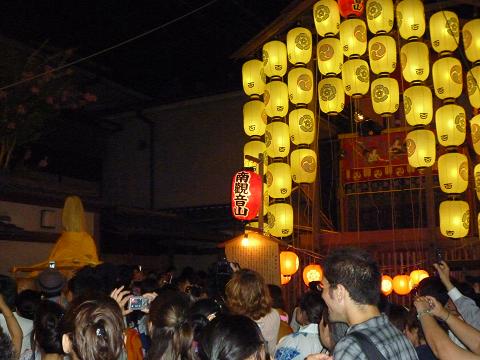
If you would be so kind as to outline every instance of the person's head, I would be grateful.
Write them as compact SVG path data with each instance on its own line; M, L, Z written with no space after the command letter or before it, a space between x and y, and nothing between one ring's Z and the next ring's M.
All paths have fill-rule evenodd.
M405 322L405 328L403 332L411 342L415 348L420 345L425 343L425 337L420 322L417 317L417 311L413 305L406 317Z
M24 290L18 294L15 301L17 312L17 314L21 316L30 320L33 320L37 309L39 304L41 300L41 294L35 290Z
M259 328L255 322L248 317L241 315L227 315L215 318L204 330L200 338L200 358L203 360L222 360L226 359L231 360L264 360L266 355L266 351L263 338Z
M333 251L326 259L324 265L324 276L322 282L324 287L322 295L329 309L330 320L334 321L347 322L346 314L346 310L365 305L375 306L379 303L380 295L381 275L377 264L368 252L360 249L352 248L342 248Z
M388 312L385 313L388 317L390 322L398 329L402 332L404 331L406 323L406 319L408 312L408 310L403 306L396 304L391 303L388 308Z
M33 348L39 349L43 354L63 354L60 324L65 311L58 303L46 300L40 302L34 317L32 336Z
M444 306L445 306L449 299L448 293L446 288L438 277L428 277L421 280L417 288L417 294L420 296L432 296Z
M188 312L190 304L188 295L179 291L167 290L163 290L159 294L151 304L149 312L149 328L151 340L151 346L148 353L147 359L154 360L175 360L179 359L186 360L193 358L192 350L193 330L191 325L188 320Z
M194 338L197 342L200 334L205 326L211 321L215 318L223 313L223 307L217 300L211 299L202 299L197 301L190 307L189 312L189 319L194 331Z
M285 307L284 301L281 288L277 285L271 284L266 285L268 286L269 292L272 299L272 307L278 309L284 309Z
M93 299L84 300L80 298L74 300L66 313L62 322L62 343L64 352L70 355L73 360L116 360L122 352L124 346L123 339L124 322L121 310L118 304L111 298L107 296L99 296Z
M7 305L12 311L15 310L15 301L17 290L17 288L16 283L14 279L8 276L4 275L0 275L0 293L3 297L4 300Z
M49 268L44 270L38 275L37 280L37 284L40 290L45 297L50 298L60 296L61 292L63 288L66 283L66 280L62 273L56 269Z
M232 278L227 284L225 290L227 301L227 306L232 313L248 316L254 320L257 320L269 313L271 309L272 300L270 294L263 278L258 272L246 269L241 269L233 274Z
M302 318L303 320L303 325L314 323L319 324L322 318L322 316L325 307L325 303L320 292L316 291L308 291L301 297L299 305L300 310L303 314Z
M68 281L67 285L69 293L70 301L74 298L80 295L85 296L89 296L94 297L98 294L102 292L103 285L101 280L96 271L94 267L90 266L84 266L76 272L75 276L74 276Z

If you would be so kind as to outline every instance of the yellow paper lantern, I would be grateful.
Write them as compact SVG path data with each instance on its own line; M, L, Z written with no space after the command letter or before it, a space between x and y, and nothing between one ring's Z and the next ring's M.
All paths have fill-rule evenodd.
M321 111L330 115L336 115L342 111L343 111L345 103L345 94L342 79L334 77L328 77L321 80L318 84L318 98Z
M393 290L396 294L401 295L405 295L409 294L411 290L410 283L410 279L409 275L396 275L393 279Z
M464 154L453 152L451 153L446 153L440 156L438 160L439 182L440 188L443 192L451 194L462 193L466 191L468 184L468 159Z
M460 30L458 17L454 12L441 10L441 11L437 12L430 17L429 27L430 31L430 38L432 47L437 53L448 52L452 52L457 49L460 39Z
M389 116L397 111L399 106L399 88L397 80L393 78L385 77L380 77L373 81L371 85L371 95L374 112L383 116Z
M285 237L290 236L293 232L293 209L291 205L286 203L276 203L270 205L268 214L267 214L269 230L271 235L277 237Z
M291 279L291 276L287 275L282 275L281 278L281 285L285 285L289 283Z
M417 129L419 130L414 130L408 133L406 137L406 142L409 165L415 168L420 168L431 167L435 162L436 154L436 150L435 145L436 145L434 133L432 131L423 129Z
M394 6L392 0L367 0L366 9L366 14L368 27L370 31L374 34L381 32L385 32L386 33L391 31L393 27L394 19Z
M464 24L462 31L462 35L466 58L471 62L475 62L480 60L480 19L474 19Z
M263 47L262 55L263 61L263 65L266 76L271 77L282 77L286 74L287 68L287 51L286 46L283 42L276 40L266 43Z
M422 37L425 31L426 24L425 23L425 17L424 6L421 0L401 0L397 5L396 9L396 13L397 23L400 35L402 38L407 40L409 39L418 38Z
M475 189L478 201L479 199L480 201L480 164L477 164L474 169L474 173Z
M400 57L402 69L402 74L404 78L407 82L420 81L424 81L428 78L430 69L429 68L429 51L427 45L422 42L413 41L402 46L400 54Z
M286 163L273 163L268 165L268 170L266 174L269 196L273 198L285 198L291 195L292 183L290 165Z
M292 176L293 181L297 183L312 183L315 181L317 168L317 157L315 151L309 149L305 149L301 148L295 150L291 153L290 160Z
M463 201L448 200L440 203L439 212L441 234L447 237L454 238L461 238L468 235L470 214L468 202Z
M387 73L391 73L395 70L397 62L397 47L394 39L390 36L380 35L372 38L369 42L368 46L370 65L373 73L378 74Z
M391 294L393 290L393 281L391 277L387 275L382 275L381 286L381 290L384 295L387 296Z
M477 155L480 155L480 114L475 116L470 120L471 136L473 147Z
M404 91L403 100L405 117L408 124L412 126L429 124L433 118L433 99L431 90L425 86L412 86Z
M272 158L282 158L288 156L290 149L290 143L289 126L285 123L276 121L271 123L266 126L265 137L265 143L266 147L267 155Z
M316 124L314 114L311 110L303 108L299 108L294 110L289 113L289 126L290 138L293 144L297 145L304 144L310 144L315 140Z
M462 67L461 63L458 59L451 57L445 57L434 62L432 69L432 74L435 93L439 99L457 98L461 95L463 87Z
M311 264L307 266L306 266L303 271L303 280L306 286L309 286L310 282L317 281L321 281L323 278L323 271L320 265L316 264Z
M339 39L331 37L320 39L317 45L317 63L319 71L324 75L332 75L339 74L341 71L344 58L341 43Z
M249 136L262 136L265 131L267 120L267 116L265 110L265 106L263 102L258 100L253 100L244 104L243 109L244 129L245 133Z
M253 170L258 173L259 169L258 166L258 162L251 160L250 160L246 157L247 155L258 159L260 153L261 154L265 154L266 152L266 146L264 142L256 140L254 140L246 143L244 147L244 167L251 168L255 169Z
M294 104L308 104L312 101L313 95L313 75L311 70L302 67L298 67L293 69L289 71L288 76L288 94L290 101Z
M480 65L478 65L469 70L466 77L467 87L469 100L472 107L477 109L480 108Z
M243 88L245 93L250 96L259 96L263 94L265 86L265 74L263 68L263 63L259 60L249 60L243 64L242 69L242 76Z
M361 59L352 59L345 62L342 69L342 78L344 89L346 94L355 98L360 97L368 92L369 88L369 79L370 81L369 67L367 62Z
M289 102L288 99L288 89L287 84L280 81L272 81L266 84L264 94L264 101L266 114L270 117L283 117L287 115Z
M344 54L347 58L353 55L362 55L365 53L367 45L367 32L366 25L364 21L358 18L351 18L343 21L340 25L340 40Z
M428 272L422 269L418 269L420 270L415 270L410 273L410 287L413 288L417 286L422 280L429 277L429 276Z
M443 146L459 146L465 141L466 133L466 115L463 107L455 104L448 104L440 107L435 113L436 130L438 142Z
M280 264L281 274L284 275L290 276L296 273L299 267L299 259L297 255L293 252L291 251L284 251L280 252Z
M333 0L320 0L314 5L313 10L313 15L315 26L317 32L320 36L333 35L337 34L339 30L340 22L340 15L337 1Z
M306 65L311 59L312 53L312 36L311 31L307 29L302 27L298 27L291 30L287 33L287 55L289 62L295 65L300 64Z

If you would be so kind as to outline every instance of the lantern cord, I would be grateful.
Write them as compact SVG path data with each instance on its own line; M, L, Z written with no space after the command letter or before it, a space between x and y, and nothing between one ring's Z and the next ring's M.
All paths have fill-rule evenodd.
M128 39L84 57L78 59L67 63L39 74L18 81L2 87L0 87L0 91L11 88L16 86L50 74L72 66L106 53L110 51L120 47L144 37L152 33L164 28L200 11L204 9L218 1L219 0L212 0L207 3L185 14L171 20L165 23Z

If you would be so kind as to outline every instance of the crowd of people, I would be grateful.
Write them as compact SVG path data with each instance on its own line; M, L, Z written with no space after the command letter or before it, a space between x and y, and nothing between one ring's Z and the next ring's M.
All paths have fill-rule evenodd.
M381 273L377 264L367 251L351 248L336 249L325 260L323 281L311 283L300 298L296 308L289 314L283 303L282 292L278 286L267 284L259 273L249 269L215 272L212 276L187 268L176 278L171 270L161 274L153 272L145 273L140 267L118 266L108 263L81 268L69 280L55 268L43 270L29 288L18 292L15 279L0 274L0 360L117 360L208 360L254 360L395 359L480 359L480 309L478 305L478 289L451 279L448 265L443 261L435 265L436 275L422 280L416 289L413 305L408 308L390 303L380 292Z

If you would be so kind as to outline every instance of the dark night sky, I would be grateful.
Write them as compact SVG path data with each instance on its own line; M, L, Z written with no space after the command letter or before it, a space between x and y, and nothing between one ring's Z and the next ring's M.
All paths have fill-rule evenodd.
M199 12L154 33L95 58L82 66L99 75L155 98L165 99L214 93L240 88L240 64L228 59L229 55L271 22L290 1L286 0L218 0ZM0 19L0 34L36 48L47 39L52 48L77 48L76 57L83 57L149 30L206 4L209 0L137 0L133 1L111 0L94 1L88 0L79 1L65 0L61 1L11 0L3 3Z

